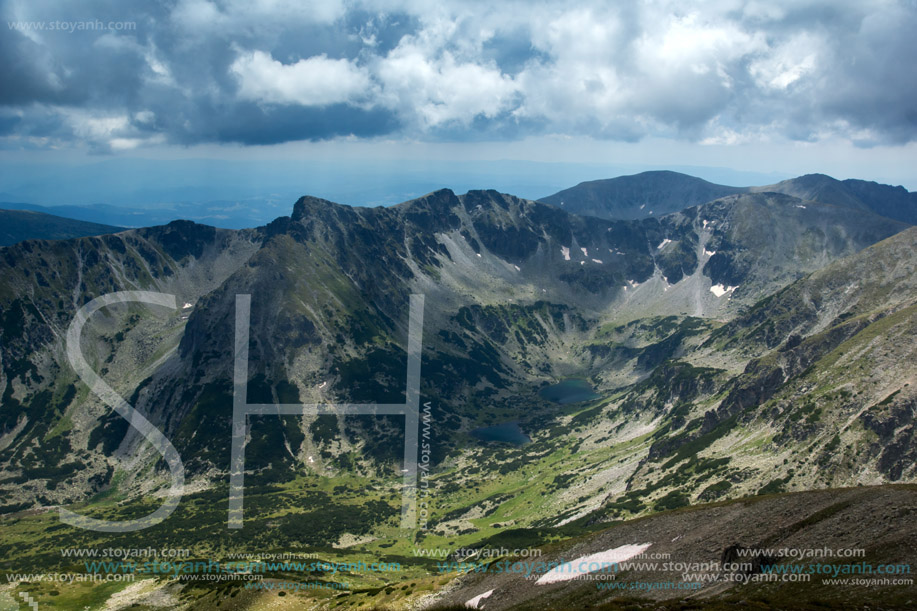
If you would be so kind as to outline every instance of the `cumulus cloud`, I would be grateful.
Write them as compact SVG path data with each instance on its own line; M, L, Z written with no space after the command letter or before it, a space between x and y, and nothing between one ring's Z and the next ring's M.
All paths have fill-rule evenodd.
M409 121L413 116L419 128L427 128L455 122L466 125L477 117L491 119L510 108L517 88L514 82L493 65L482 65L472 62L460 62L448 51L437 58L431 58L414 45L400 46L377 64L376 73L381 85L380 103L397 111Z
M261 50L242 54L229 68L239 78L238 98L269 103L308 106L325 106L336 103L355 102L367 94L371 83L368 73L344 59L329 59L324 54L300 60L293 64L283 64Z
M192 143L228 141L255 144L345 136L444 139L514 138L532 134L583 135L629 141L662 136L707 143L844 138L863 146L917 140L917 80L908 71L917 59L917 7L908 0L829 1L825 0L651 0L644 2L531 2L333 0L306 4L289 0L180 0L173 4L92 0L79 6L11 0L1 7L8 29L0 39L0 136L8 145L61 146L76 142L101 150L137 147L152 142ZM100 22L133 20L133 29L62 33L35 24L88 19Z

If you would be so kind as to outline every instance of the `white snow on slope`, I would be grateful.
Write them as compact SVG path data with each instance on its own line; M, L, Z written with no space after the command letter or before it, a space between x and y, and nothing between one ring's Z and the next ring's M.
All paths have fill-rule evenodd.
M484 599L488 597L493 594L494 590L490 590L469 600L465 604L466 608L476 609L478 608L478 604Z
M715 296L720 297L735 290L738 286L733 286L725 287L721 284L710 286L710 290Z
M585 574L602 571L608 572L614 570L614 565L627 560L642 553L652 545L652 543L644 543L619 546L615 548L581 557L554 568L549 571L536 581L536 585L542 585L571 580Z

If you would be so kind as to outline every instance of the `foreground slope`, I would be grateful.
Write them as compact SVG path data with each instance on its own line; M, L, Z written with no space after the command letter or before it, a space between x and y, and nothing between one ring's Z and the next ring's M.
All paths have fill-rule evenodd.
M590 609L663 609L743 607L793 609L838 608L872 608L905 609L917 602L913 576L907 569L917 564L917 516L914 512L917 489L912 485L838 489L756 497L731 502L699 506L618 524L601 531L543 547L542 556L508 557L510 569L500 560L473 559L460 568L468 573L438 598L441 605L462 605L485 593L477 607L489 610ZM637 544L645 548L644 555L575 579L539 584L551 563L578 566L578 558ZM441 565L454 571L461 565L445 562ZM745 565L735 571L724 568L726 564ZM890 574L878 573L882 565Z

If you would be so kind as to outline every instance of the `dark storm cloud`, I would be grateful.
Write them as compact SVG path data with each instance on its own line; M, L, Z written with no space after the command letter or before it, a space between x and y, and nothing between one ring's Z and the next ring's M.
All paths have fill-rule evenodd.
M652 135L724 144L785 138L810 141L839 136L864 146L917 140L917 41L917 7L913 1L859 2L725 0L697 2L444 2L354 0L304 3L282 0L201 0L59 3L16 0L1 5L6 28L0 36L0 125L5 147L80 144L102 151L165 143L232 142L246 144L388 135L439 140L516 139L532 134L555 133L633 141ZM99 30L73 27L85 21L104 26Z
M35 101L57 101L63 98L59 88L54 86L45 73L45 69L37 62L35 56L42 51L36 44L17 32L4 32L0 40L0 105L7 106L26 104Z
M230 114L222 115L208 126L215 131L211 135L213 140L249 144L275 144L293 140L316 139L325 139L352 134L360 134L366 136L384 135L398 129L398 122L394 115L386 110L362 110L350 108L342 103L320 108L308 108L292 106L265 108L252 103L241 103L233 107Z

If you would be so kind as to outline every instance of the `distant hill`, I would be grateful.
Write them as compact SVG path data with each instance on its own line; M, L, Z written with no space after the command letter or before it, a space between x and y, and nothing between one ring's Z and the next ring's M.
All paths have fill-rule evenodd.
M841 181L822 174L808 174L772 185L749 188L753 192L778 192L809 200L863 210L868 210L885 217L917 225L917 193L910 192L901 186L892 186L864 180L850 179Z
M174 220L188 220L221 228L239 229L260 226L271 220L288 212L288 201L270 196L243 199L197 202L179 202L138 207L118 206L101 203L82 205L61 205L47 206L25 203L0 201L0 209L34 211L86 222L101 224L112 223L125 228L147 227L165 225Z
M809 174L767 186L734 187L715 184L692 176L669 171L652 171L628 176L585 182L539 200L577 214L613 220L630 220L665 215L732 194L774 192L793 196L800 199L865 211L910 224L917 224L917 193L907 191L904 187L854 179L840 180L821 174Z
M0 210L0 246L9 246L28 239L42 239L55 240L114 233L124 228L97 223L75 220L34 211L22 210Z
M559 207L571 213L614 220L632 220L653 216L658 217L711 201L725 196L747 192L747 188L719 185L691 176L671 171L649 171L633 175L585 182L538 200Z

